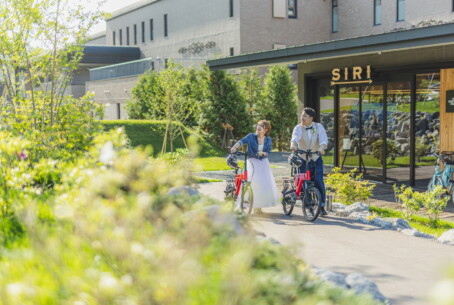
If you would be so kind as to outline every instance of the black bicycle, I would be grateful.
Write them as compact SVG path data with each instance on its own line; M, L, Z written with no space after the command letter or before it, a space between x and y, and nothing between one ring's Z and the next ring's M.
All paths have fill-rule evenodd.
M321 194L319 190L315 185L315 172L312 174L310 170L305 170L304 172L300 172L300 168L303 163L303 161L298 154L305 154L306 156L306 168L307 169L310 162L314 162L311 158L312 154L320 155L320 152L312 152L309 150L297 150L289 156L288 161L292 168L292 179L284 178L283 182L282 199L281 203L285 214L289 216L291 215L297 200L302 200L302 210L305 219L312 222L316 220L320 213L321 209Z

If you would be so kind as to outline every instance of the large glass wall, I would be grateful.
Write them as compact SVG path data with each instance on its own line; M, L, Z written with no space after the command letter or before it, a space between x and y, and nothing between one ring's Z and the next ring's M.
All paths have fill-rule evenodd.
M382 85L374 85L372 86L363 86L361 94L361 132L361 149L362 171L366 177L373 177L378 180L382 180L383 174L382 158L383 144L383 132L384 106L383 101L384 93L384 89Z
M359 168L360 161L359 130L359 98L360 86L352 86L350 87L343 87L339 88L339 107L338 120L339 124L338 133L338 162L339 166L347 170L354 168Z
M430 154L438 151L440 137L439 133L440 123L440 73L429 73L427 74L418 74L416 77L416 102L415 125L415 152L416 160L415 177L417 186L425 187L432 175L435 162L435 157L431 157Z
M330 85L330 80L320 80L318 83L318 93L320 109L320 123L325 127L328 138L328 145L323 159L325 166L332 167L334 164L334 148L335 126L334 115L335 111L334 106L334 87Z
M411 108L411 82L389 82L387 85L387 171L387 182L396 182L409 183L410 175L410 140Z

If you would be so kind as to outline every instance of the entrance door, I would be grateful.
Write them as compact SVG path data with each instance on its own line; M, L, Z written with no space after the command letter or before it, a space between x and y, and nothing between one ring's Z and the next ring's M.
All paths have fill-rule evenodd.
M338 137L338 163L343 169L348 170L356 167L367 178L372 178L375 180L382 180L383 176L382 158L383 136L383 101L384 91L382 85L361 85L359 86L343 87L339 88L339 113L338 120L339 124Z

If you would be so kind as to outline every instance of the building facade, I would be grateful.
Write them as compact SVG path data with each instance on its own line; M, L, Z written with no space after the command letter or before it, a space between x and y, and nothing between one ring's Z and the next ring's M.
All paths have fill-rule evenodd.
M300 106L313 106L319 114L318 118L326 127L330 143L324 163L346 169L357 168L368 178L387 183L401 182L410 185L425 186L433 173L434 159L427 156L433 151L454 151L454 104L452 96L454 92L454 44L453 1L444 0L426 1L385 0L365 1L331 1L331 40L289 48L208 61L210 69L234 69L251 66L265 66L275 64L297 63L298 72L298 94Z
M324 29L324 25L330 17L330 5L327 1L267 0L193 0L189 1L179 0L144 0L113 13L107 21L106 33L96 35L90 45L98 44L120 49L124 47L136 48L140 49L140 59L147 63L153 71L165 68L167 61L171 60L184 66L198 66L210 59L247 53L282 48L320 41L330 40L331 32ZM105 119L127 118L123 106L130 97L131 89L144 71L131 67L128 61L110 66L97 67L90 70L90 80L86 82L86 90L95 93L95 101L106 105ZM130 70L128 75L122 72ZM104 79L98 76L104 74Z

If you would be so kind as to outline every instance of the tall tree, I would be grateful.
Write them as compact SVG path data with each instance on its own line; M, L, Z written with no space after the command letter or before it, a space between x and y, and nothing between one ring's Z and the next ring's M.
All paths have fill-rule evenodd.
M250 121L253 123L260 119L259 116L259 112L257 108L263 95L262 79L258 74L258 69L244 69L238 77L238 83L240 92L244 99L246 104L246 110L248 114Z
M208 89L206 99L201 107L200 128L213 136L215 140L221 143L225 130L225 124L230 124L233 128L234 137L238 139L251 131L250 128L251 125L249 117L246 111L246 104L243 97L240 93L234 77L224 71L212 71L208 73L207 85Z
M287 149L291 138L292 129L297 122L297 111L296 88L291 74L287 66L283 65L272 66L266 76L264 82L264 96L259 108L261 115L271 121L272 127L272 134L275 145L280 151Z

